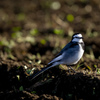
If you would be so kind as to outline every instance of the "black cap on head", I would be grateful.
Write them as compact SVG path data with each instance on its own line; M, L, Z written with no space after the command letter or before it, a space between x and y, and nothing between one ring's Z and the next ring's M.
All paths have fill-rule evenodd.
M75 38L82 39L83 38L81 33L75 33L74 35L73 33L72 39Z

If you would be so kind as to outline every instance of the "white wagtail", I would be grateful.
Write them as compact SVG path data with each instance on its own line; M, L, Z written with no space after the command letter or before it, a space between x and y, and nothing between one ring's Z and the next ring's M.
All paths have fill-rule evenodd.
M33 76L32 80L39 75L50 68L51 68L60 64L65 64L72 69L71 66L71 65L75 65L81 58L83 56L84 50L84 44L82 35L79 33L75 33L72 37L71 43L70 41L57 55L52 61L47 64L47 67L46 67L37 73Z

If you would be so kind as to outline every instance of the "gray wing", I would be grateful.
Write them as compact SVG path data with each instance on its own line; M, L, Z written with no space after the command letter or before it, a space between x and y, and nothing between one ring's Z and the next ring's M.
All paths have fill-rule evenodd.
M69 46L70 48L71 46L73 43L73 42L69 42L61 51L57 54L53 60L48 63L48 65L52 63L57 61L57 62L61 60L62 59L62 55L64 51L65 52L68 48L69 50Z
M61 55L63 55L61 54L65 51L71 46L72 42L69 42L61 51L57 54L55 58Z
M76 42L70 42L59 52L53 60L48 63L48 65L52 63L57 62L61 60L63 56L62 55L65 51L66 53L69 48L73 48L75 46L79 44Z

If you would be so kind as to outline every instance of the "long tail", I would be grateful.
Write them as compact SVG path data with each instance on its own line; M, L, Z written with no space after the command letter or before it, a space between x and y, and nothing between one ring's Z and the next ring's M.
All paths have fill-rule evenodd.
M60 65L57 63L50 63L52 64L48 64L47 67L42 69L42 70L38 72L33 76L31 80L32 80L37 77L37 76L41 74L45 71L57 65Z

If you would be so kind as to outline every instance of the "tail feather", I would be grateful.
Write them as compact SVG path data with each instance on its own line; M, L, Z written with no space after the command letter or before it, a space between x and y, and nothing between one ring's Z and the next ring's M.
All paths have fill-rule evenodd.
M45 71L51 68L52 66L53 68L53 64L48 64L50 65L46 65L48 66L42 69L42 70L38 72L33 76L31 80L32 80L41 74Z

